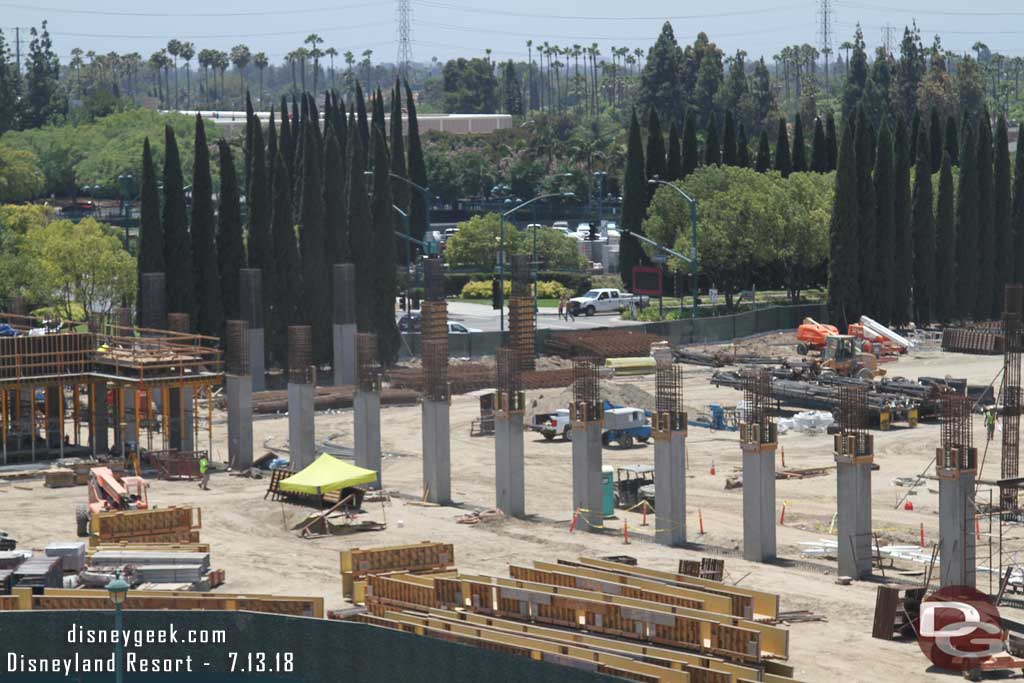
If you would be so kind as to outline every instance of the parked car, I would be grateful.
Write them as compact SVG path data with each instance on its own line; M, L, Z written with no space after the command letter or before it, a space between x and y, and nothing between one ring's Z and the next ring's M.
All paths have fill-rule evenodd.
M642 307L646 302L646 297L635 295L612 288L591 289L582 296L572 298L569 303L575 314L582 314L589 316L600 313L618 312L631 306Z
M446 241L459 232L459 228L447 228L444 232L442 237L442 241Z
M451 334L466 334L483 332L482 330L475 328L469 328L460 323L450 321L447 323L448 327L448 332Z
M421 316L421 312L413 312L403 315L398 322L398 327L401 332L420 333L422 324ZM481 332L481 330L474 328L470 328L458 322L448 321L447 325L449 334L468 334Z
M555 229L564 229L567 233L569 230L569 223L566 221L556 221L551 225Z

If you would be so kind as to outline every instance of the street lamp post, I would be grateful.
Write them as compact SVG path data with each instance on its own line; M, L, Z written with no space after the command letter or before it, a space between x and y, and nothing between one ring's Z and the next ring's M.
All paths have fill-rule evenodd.
M115 576L105 587L109 594L110 599L115 607L115 631L119 634L123 632L122 615L122 606L126 599L130 585L121 578L120 571L116 571ZM123 683L123 641L118 637L116 645L115 679L117 683Z
M537 196L518 205L501 214L499 226L499 280L498 293L500 313L500 331L504 333L504 268L505 256L504 252L505 218L524 208L541 200L558 197L569 198L576 196L571 191L561 193L550 193ZM536 228L534 228L534 247L536 244ZM536 297L536 287L533 295Z
M599 230L603 219L603 199L605 184L607 173L602 171L598 171L593 174L597 178L598 184L598 189L597 218L598 228Z
M669 253L679 256L690 263L692 286L692 317L696 319L698 308L698 282L697 278L698 266L697 237L697 200L672 183L662 180L656 176L647 181L652 185L663 185L671 188L689 203L692 235L690 254L689 258L677 254L666 249Z
M430 215L431 207L430 192L429 188L420 185L403 176L389 172L390 177L405 183L416 190L422 195L424 204L425 220L425 229L429 233L431 222Z

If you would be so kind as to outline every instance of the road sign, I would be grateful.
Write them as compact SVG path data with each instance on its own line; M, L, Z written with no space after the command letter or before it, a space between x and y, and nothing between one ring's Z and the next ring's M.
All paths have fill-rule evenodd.
M660 267L640 266L634 266L632 273L632 293L652 296L661 296L663 292L662 285L662 271Z

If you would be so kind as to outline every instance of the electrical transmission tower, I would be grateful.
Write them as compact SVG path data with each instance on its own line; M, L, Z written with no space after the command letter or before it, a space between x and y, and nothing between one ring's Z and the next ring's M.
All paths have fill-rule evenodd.
M411 25L412 13L410 0L397 0L397 35L398 51L396 64L399 77L406 81L409 76L409 72L412 61L412 32Z
M882 28L882 43L887 54L893 55L896 47L896 28L892 24L887 22Z
M825 63L825 86L826 96L830 96L829 67L830 56L833 52L834 32L834 28L833 5L832 0L819 0L819 4L817 12L818 28L818 40L820 52L824 55Z

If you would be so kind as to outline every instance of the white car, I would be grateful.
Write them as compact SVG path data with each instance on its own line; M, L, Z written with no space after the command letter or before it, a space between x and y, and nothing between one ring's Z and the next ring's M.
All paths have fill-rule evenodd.
M449 228L444 231L442 238L442 241L446 241L453 236L459 232L459 228Z
M555 229L564 229L567 233L569 230L569 225L567 221L555 221L552 226Z
M468 328L461 323L449 321L447 324L449 334L462 334L479 333L483 331L475 328Z
M575 233L570 233L568 227L564 226L560 226L556 224L551 229L560 233L567 236L575 236Z

